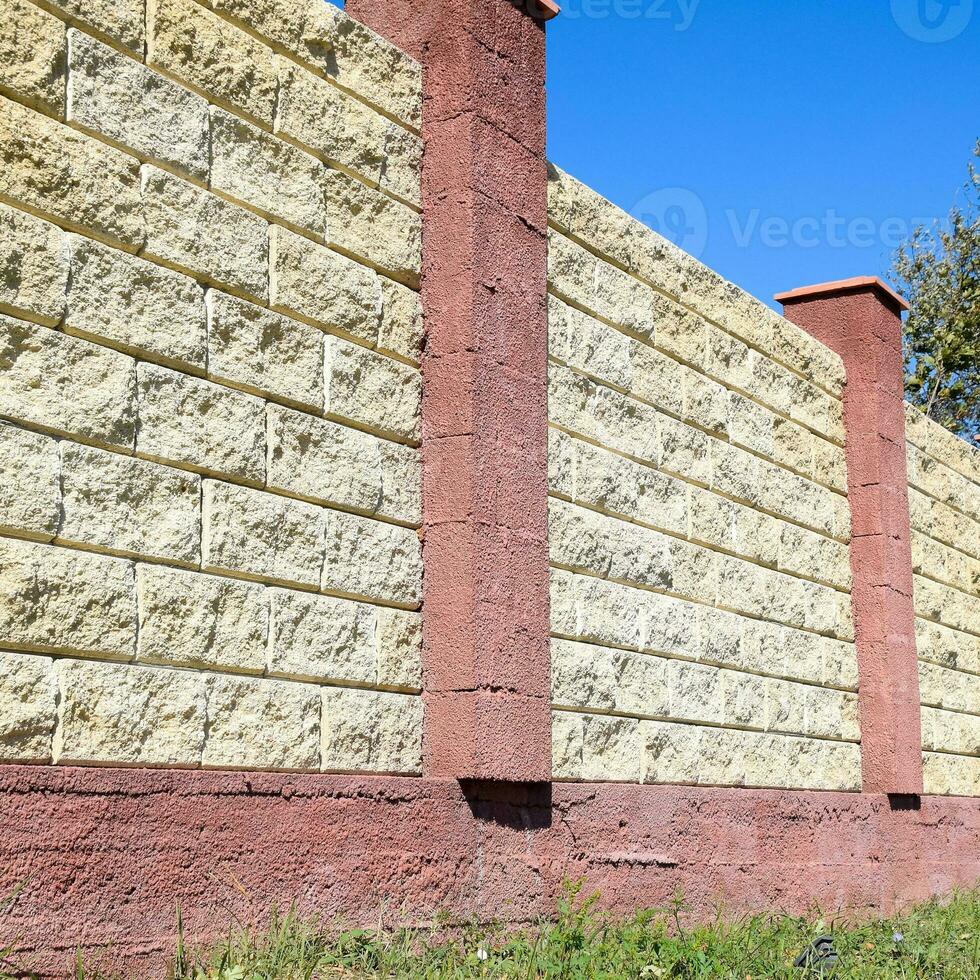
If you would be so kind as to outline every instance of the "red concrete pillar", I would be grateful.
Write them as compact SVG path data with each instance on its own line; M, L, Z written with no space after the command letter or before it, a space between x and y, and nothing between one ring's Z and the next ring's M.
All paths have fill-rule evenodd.
M901 314L908 304L877 278L859 278L798 289L775 297L785 306L785 316L842 356L846 372L844 411L848 487L852 518L853 611L859 664L863 783L865 792L920 795L923 786L920 695L914 627L913 588L905 433Z
M551 777L550 669L547 530L547 176L545 154L545 36L543 22L551 4L483 0L348 0L346 10L418 59L423 64L423 301L426 336L423 359L423 679L426 711L424 773L427 778L537 782Z

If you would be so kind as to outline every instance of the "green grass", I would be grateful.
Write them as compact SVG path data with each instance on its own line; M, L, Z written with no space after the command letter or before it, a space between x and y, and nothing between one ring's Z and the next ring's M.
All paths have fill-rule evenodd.
M595 898L585 898L573 887L559 905L554 920L518 933L500 927L474 926L455 931L453 939L436 941L447 932L441 924L428 931L353 930L343 932L292 914L273 915L271 924L261 931L239 930L210 950L187 950L178 937L170 977L174 980L324 980L331 978L394 977L410 980L454 980L458 978L520 978L524 980L605 980L615 978L694 980L705 978L768 980L821 976L819 972L796 969L792 960L817 936L831 934L839 953L838 980L896 980L902 978L980 980L980 892L960 894L943 903L928 904L897 918L850 927L828 920L768 915L726 921L720 912L713 924L692 925L680 899L669 909L643 912L627 920L614 920L598 912ZM78 966L76 976L90 980L101 977Z

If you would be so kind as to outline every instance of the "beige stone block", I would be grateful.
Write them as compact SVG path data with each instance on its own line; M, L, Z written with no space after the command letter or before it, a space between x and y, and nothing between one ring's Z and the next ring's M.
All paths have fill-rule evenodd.
M571 436L560 430L553 428L549 428L548 435L548 484L550 493L570 498L574 496L574 467L575 445Z
M171 365L203 371L206 353L206 322L203 289L186 276L82 237L68 236L71 259L71 276L68 288L68 308L65 331Z
M420 201L421 139L394 123L336 86L289 61L281 60L280 65L280 86L276 117L276 131L311 148L317 155L361 175L369 181L417 205Z
M714 434L725 436L729 430L729 409L728 402L730 394L725 388L696 371L688 369L684 372L683 387L684 397L683 418Z
M141 56L144 48L144 0L40 0L44 6L58 13L72 23L79 23L112 40Z
M193 672L71 660L63 660L54 664L60 690L57 728L54 740L54 762L58 764L199 767L207 720L204 677Z
M419 293L385 277L379 277L382 297L381 319L378 332L377 347L381 350L405 357L416 363L420 362L423 339L423 313Z
M856 651L853 643L848 643L828 638L821 638L821 646L823 653L823 665L822 683L854 692L858 689L859 674Z
M599 715L583 715L582 720L582 762L581 779L585 781L608 782L639 782L641 776L640 729L641 723L635 719L610 717Z
M206 688L208 727L202 758L202 766L215 769L316 770L319 766L320 708L319 690L315 686L252 678L238 678L217 675L207 677Z
M265 402L250 395L154 365L141 363L138 367L139 426L136 449L138 453L157 460L186 465L210 475L225 475L253 482L263 482L265 477Z
M691 615L696 619L698 626L699 642L691 652L700 662L739 669L755 669L755 665L750 661L742 642L742 631L746 621L743 617L707 606L691 609Z
M670 713L670 690L668 680L669 660L645 654L619 653L617 657L618 674L615 693L615 708L618 713L647 717L668 717Z
M639 649L643 640L645 626L650 620L644 614L644 597L637 589L588 577L575 575L569 581L573 588L573 615L567 624L572 629L555 629L577 639L595 643Z
M666 299L659 298L657 302L656 334L655 343L658 348L676 360L682 361L698 372L703 371L708 357L708 325L701 317Z
M61 434L126 449L133 447L135 431L135 362L129 357L43 327L0 316L0 415Z
M58 690L51 660L47 658L0 652L0 758L4 763L39 764L50 763L52 756L52 739L56 723Z
M209 164L208 106L205 100L78 30L70 29L68 33L69 69L67 104L69 121L99 138L131 151L142 159L153 159L181 170L200 180L207 180Z
M793 368L811 381L838 396L842 393L845 381L845 372L841 358L798 326L774 314L775 324L772 352L776 359Z
M271 404L268 408L268 486L313 500L371 513L376 511L382 499L384 474L380 441L372 435Z
M321 764L323 771L346 772L371 772L416 775L421 773L422 753L423 705L419 696L325 687L322 691L322 733Z
M752 451L773 458L777 458L773 433L776 417L767 409L748 398L730 391L727 395L727 428L731 441Z
M725 697L723 673L716 668L683 661L676 660L668 662L667 681L670 697L670 717L690 721L721 723L724 717Z
M377 626L375 635L377 684L388 687L399 687L420 691L422 687L422 619L420 613L378 607L377 612Z
M658 416L657 423L660 452L660 462L663 468L688 480L704 484L710 483L712 469L710 451L712 440L704 432L665 416Z
M0 6L0 93L11 96L59 116L63 115L65 102L64 93L66 66L65 26L60 20L26 0L4 0Z
M51 540L57 532L61 508L60 463L58 444L54 439L0 422L0 532L45 541Z
M370 269L285 229L273 226L270 230L270 304L273 308L323 327L342 331L373 346L377 343L382 312L382 291L378 275Z
M723 723L727 726L747 727L762 730L766 728L766 709L767 679L759 676L726 670L721 672L723 691Z
M562 302L553 296L548 297L548 324L549 356L585 372L607 383L628 391L632 386L631 341L627 335Z
M372 606L347 600L277 589L270 591L271 609L268 661L269 675L322 682L349 682L373 684L376 678L375 657L375 614Z
M316 0L256 0L201 0L203 6L270 41L277 50L283 48L297 56L301 54L305 28L309 11L319 4Z
M211 378L253 393L287 401L318 412L322 404L323 366L323 335L316 328L215 290L209 290L207 297L207 329L208 373Z
M552 568L549 572L550 622L552 634L558 634L575 637L578 633L577 618L576 577L570 573Z
M549 504L548 532L550 561L554 564L604 577L609 574L612 556L611 549L615 546L618 526L613 520L556 499L550 499Z
M262 586L141 563L137 568L137 596L139 611L139 632L136 657L140 662L261 674L266 667L266 642L269 618L265 591Z
M7 647L131 659L135 651L136 625L135 586L131 562L37 544L0 539L0 632Z
M552 771L554 780L576 780L581 778L582 766L582 715L564 711L554 711L552 715Z
M812 441L812 462L810 470L815 480L843 493L847 493L847 469L845 456L842 448L826 440L814 437Z
M802 426L780 416L772 416L772 452L768 454L780 464L804 474L811 474L815 468L815 459L817 443L830 447L831 443L825 443Z
M22 206L101 239L118 242L134 250L143 243L145 232L139 190L139 164L136 159L20 105L0 97L0 200Z
M592 644L586 644L559 639L551 639L552 672L552 702L559 707L601 710L613 710L616 706L619 677L619 659L623 656L621 652Z
M417 526L422 524L422 450L379 439L381 454L382 499L377 511L378 515Z
M811 531L781 522L780 533L779 564L781 570L815 580L848 591L851 586L850 552L847 546Z
M634 341L631 350L631 393L679 416L685 416L685 382L690 370L672 358L638 341Z
M269 48L240 29L189 0L147 0L147 63L195 89L212 101L243 113L271 127L278 81L276 57Z
M195 565L200 562L200 479L196 476L143 460L64 442L61 446L63 516L57 540L120 555L156 558L180 564Z
M709 734L704 729L691 725L684 725L655 721L644 721L639 724L639 734L642 756L641 782L648 784L684 784L693 785L698 783L702 757L701 741Z
M332 77L343 87L355 92L366 101L416 129L421 128L421 66L389 42L331 4L319 4L312 8L304 27L305 58Z
M766 730L775 732L801 735L807 733L810 728L807 715L811 691L820 690L788 681L770 678L766 682L766 697L763 707L763 719Z
M417 443L421 435L421 374L417 369L337 337L325 338L325 382L324 411L333 419L347 420L385 436Z
M362 597L417 608L421 602L421 587L422 571L421 542L415 530L336 511L325 511L325 551L321 584L321 590L356 597Z
M764 465L760 460L737 448L718 441L713 441L710 446L710 485L711 489L756 507L762 503L764 489L761 484L760 474Z
M639 597L643 619L640 649L648 653L676 654L687 657L697 657L703 644L697 610L703 608L681 600L650 593L641 593Z
M666 539L669 544L670 573L668 586L671 591L686 598L710 604L714 602L717 594L718 576L718 557L715 552L674 538Z
M324 528L324 512L313 505L263 492L205 479L203 490L203 564L206 570L228 572L247 578L318 588L323 556Z
M410 287L418 288L421 269L421 217L417 212L379 191L369 187L340 171L327 169L324 173L324 200L329 243L359 257L394 279Z
M147 224L146 255L187 273L233 291L238 291L264 302L268 293L268 226L265 220L176 177L148 165L142 168L142 194Z
M858 703L855 695L819 688L812 688L807 691L806 724L806 734L816 737L831 738L856 742L860 740L860 727L858 721Z
M64 234L60 229L29 214L0 205L0 311L51 326L56 325L64 315L68 276L68 250Z
M219 108L211 108L211 138L212 142L211 187L261 212L272 220L287 222L322 238L327 234L326 217L323 205L323 183L327 169L320 161L292 145Z
M746 344L719 328L706 324L704 328L706 336L705 371L712 377L731 387L746 391L752 387L752 352Z
M980 759L948 754L925 753L923 758L925 791L929 795L941 795L971 797L980 796Z

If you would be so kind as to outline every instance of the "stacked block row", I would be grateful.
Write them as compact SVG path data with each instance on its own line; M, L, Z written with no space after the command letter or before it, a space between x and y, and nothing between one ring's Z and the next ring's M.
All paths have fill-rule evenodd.
M925 791L931 794L980 796L980 453L910 406L906 406L906 423L917 645L922 705Z
M420 70L418 65L335 8L315 0L284 0L266 5L225 0L43 1L1 0L0 17L0 594L0 760L18 762L419 773L422 767L421 647L420 268Z
M846 790L860 789L857 669L851 611L850 528L842 416L843 366L834 353L554 167L550 179L549 314L550 523L555 769L557 778Z

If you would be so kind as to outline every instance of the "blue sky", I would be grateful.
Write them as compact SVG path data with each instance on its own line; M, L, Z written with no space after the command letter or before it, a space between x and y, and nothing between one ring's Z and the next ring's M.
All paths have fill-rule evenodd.
M980 0L920 0L890 0L565 0L563 14L549 25L549 156L553 161L641 219L654 224L728 278L767 301L779 290L833 279L887 272L894 240L917 219L944 216L966 176L966 167L980 130Z
M832 279L887 272L894 246L916 222L945 216L966 176L966 166L980 131L980 0L559 0L564 12L548 25L549 158L621 206L665 233L728 278L769 303L774 292Z

